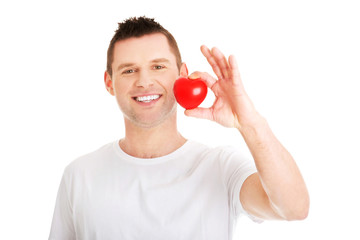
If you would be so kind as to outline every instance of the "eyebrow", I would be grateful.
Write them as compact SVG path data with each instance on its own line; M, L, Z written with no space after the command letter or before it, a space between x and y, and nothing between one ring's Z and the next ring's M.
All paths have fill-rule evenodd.
M117 67L117 71L118 71L124 68L133 66L136 64L134 63L123 63L125 64L121 64Z
M170 63L170 61L168 59L164 58L157 58L150 61L152 63ZM124 64L120 64L117 68L117 72L118 71L122 69L127 67L131 67L137 65L134 63L122 63Z
M150 62L155 63L160 63L161 62L166 63L170 63L170 61L168 59L164 58L158 58L153 60Z

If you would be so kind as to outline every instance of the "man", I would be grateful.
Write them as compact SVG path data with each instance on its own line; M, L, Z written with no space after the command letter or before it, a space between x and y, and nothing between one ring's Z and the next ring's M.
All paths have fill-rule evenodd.
M217 48L209 49L202 45L201 50L218 78L214 78L207 73L196 72L188 76L186 65L182 62L176 42L172 35L152 19L142 17L129 19L120 24L109 46L107 68L104 81L108 92L115 97L124 116L125 136L120 140L106 145L94 152L81 157L71 163L65 170L60 186L49 240L52 239L231 239L234 224L240 214L246 214L255 220L272 219L297 220L306 218L309 206L308 192L299 170L291 156L275 137L264 118L256 111L242 84L234 55L227 60ZM179 76L193 78L201 77L217 98L210 109L198 108L184 111L186 115L215 121L224 126L237 129L246 141L254 160L247 160L235 149L228 147L211 148L184 138L177 130L176 117L176 102L172 91L174 82Z

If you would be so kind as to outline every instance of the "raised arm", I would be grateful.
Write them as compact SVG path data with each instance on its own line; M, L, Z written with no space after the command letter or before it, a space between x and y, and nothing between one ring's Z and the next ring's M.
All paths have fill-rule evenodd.
M226 127L236 128L243 137L254 159L258 172L250 176L244 183L239 194L240 201L247 212L262 219L271 219L300 220L307 217L309 206L309 196L305 183L297 166L292 156L283 146L274 135L265 119L256 110L252 102L245 91L239 72L235 57L231 55L228 59L216 48L210 50L206 46L202 46L201 51L211 66L217 78L213 78L210 74L202 72L195 72L188 77L193 78L202 78L213 92L216 98L212 107L208 108L198 108L190 110L186 110L185 114L189 116L208 119L217 122Z

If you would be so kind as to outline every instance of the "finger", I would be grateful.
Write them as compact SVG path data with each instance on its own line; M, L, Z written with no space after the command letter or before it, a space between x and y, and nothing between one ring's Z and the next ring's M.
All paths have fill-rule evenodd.
M198 72L198 71L193 73L188 76L189 79L197 79L199 78L203 80L207 86L208 88L212 88L214 84L215 84L217 80L209 74L205 72Z
M208 62L211 66L215 74L218 78L219 79L223 79L224 77L219 66L214 57L212 53L209 48L208 48L204 45L201 46L201 51L202 53L206 58Z
M233 84L241 84L242 87L242 83L238 66L236 59L234 55L230 55L229 58L229 63L231 78L233 82Z
M211 120L213 121L214 118L213 117L212 110L209 108L201 108L197 107L199 108L185 110L185 114L186 116L199 118Z
M229 75L230 69L229 65L227 61L227 60L224 55L218 48L214 47L211 52L215 59L217 63L220 68L220 72L221 71L224 78L227 79L229 78L230 74Z

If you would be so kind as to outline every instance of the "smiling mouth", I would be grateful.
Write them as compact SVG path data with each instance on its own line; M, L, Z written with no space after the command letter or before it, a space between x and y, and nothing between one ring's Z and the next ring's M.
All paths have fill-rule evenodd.
M155 100L160 98L162 96L160 95L149 95L145 96L133 97L133 99L139 102L148 103Z

